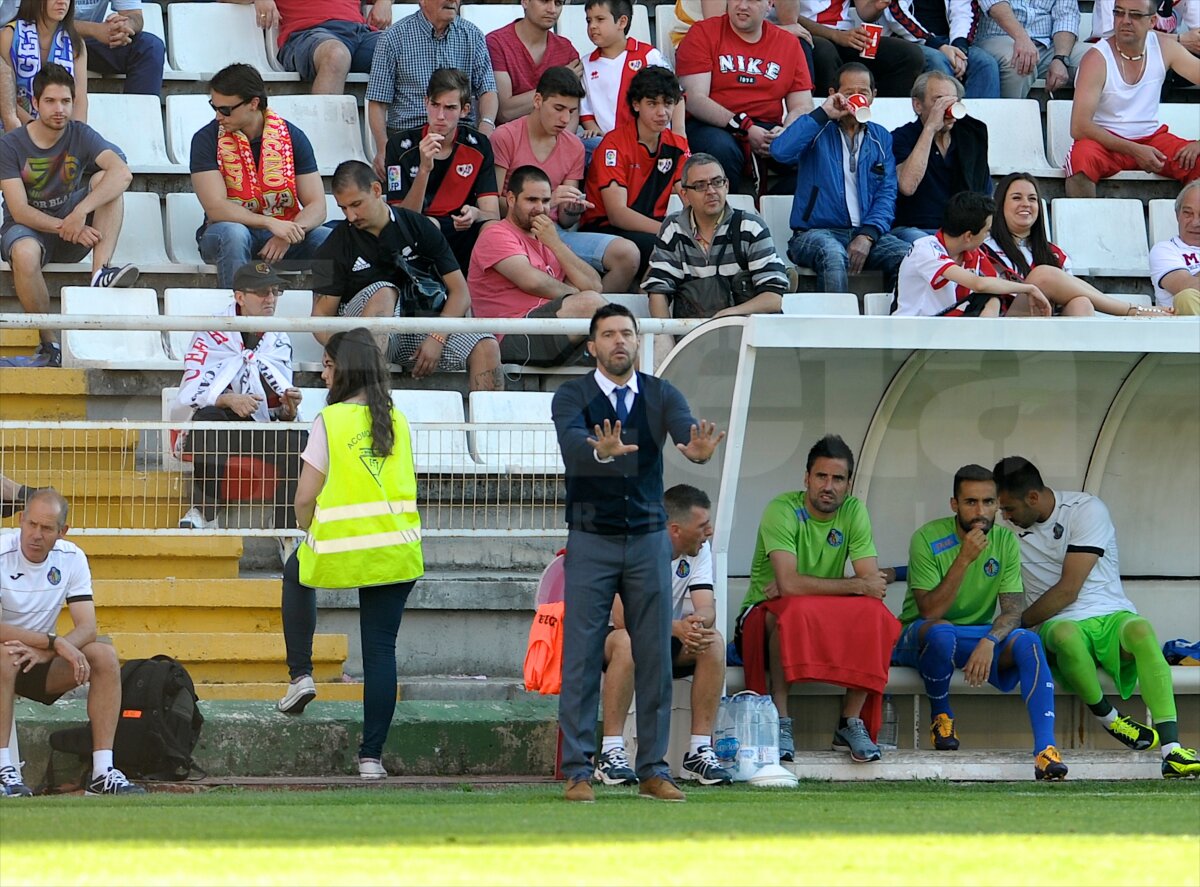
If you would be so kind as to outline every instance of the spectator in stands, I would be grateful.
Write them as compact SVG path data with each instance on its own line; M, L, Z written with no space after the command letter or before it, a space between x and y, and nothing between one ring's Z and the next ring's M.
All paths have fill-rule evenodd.
M691 155L683 164L681 185L684 208L666 218L660 229L642 289L649 295L650 314L655 317L717 317L779 312L782 308L782 294L788 290L788 278L765 221L756 213L733 209L728 203L728 180L715 157L703 153Z
M962 85L950 75L932 71L921 75L914 84L912 100L917 119L892 131L892 149L897 167L898 192L894 234L909 242L933 233L940 225L947 201L951 195L963 191L975 191L987 195L991 194L992 184L988 163L988 130L985 124L973 117L954 118L950 108L962 98Z
M33 79L46 64L58 64L73 75L75 100L71 118L81 122L87 121L87 48L75 26L75 0L21 0L16 17L11 23L0 29L0 118L4 131L9 132L31 121L37 114L33 99Z
M799 165L790 223L793 231L788 253L795 263L816 272L818 292L848 292L848 277L869 269L882 271L886 287L890 289L909 244L890 233L894 217L897 187L891 137L887 130L875 122L858 123L848 96L861 96L869 105L876 96L874 75L861 63L849 62L838 71L837 87L820 107L794 121L770 146L771 156L783 163Z
M639 274L648 262L671 195L677 194L682 166L688 155L688 140L669 129L674 106L682 97L679 81L668 69L651 65L639 71L630 82L626 98L634 119L619 126L602 139L587 175L586 199L589 204L580 221L581 230L627 238L638 246L640 257Z
M523 165L512 172L508 185L506 218L486 226L477 242L469 277L470 289L475 293L474 312L476 317L589 318L607 301L600 294L601 279L593 267L569 248L549 214L554 199L548 175L537 166ZM584 336L553 333L542 335L508 334L501 337L500 351L503 362L532 366L558 366L579 356Z
M1133 750L1151 749L1161 741L1161 772L1164 778L1200 777L1200 763L1194 750L1180 745L1171 671L1150 623L1137 614L1122 585L1115 528L1106 505L1092 494L1052 490L1046 486L1036 466L1018 455L1002 459L993 469L1004 523L1017 533L1021 551L1022 573L1027 605L1021 623L1036 629L1052 659L1056 681L1076 693L1112 736ZM1153 729L1123 716L1107 700L1098 679L1098 668L1106 671L1123 699L1129 699L1137 688L1153 720Z
M1167 39L1178 39L1186 45L1188 36L1195 31L1200 36L1200 5L1194 0L1156 0L1152 27L1155 32ZM1095 0L1092 7L1092 24L1090 38L1085 38L1090 44L1114 35L1115 27L1114 9L1116 0Z
M52 487L32 492L20 519L20 533L0 534L0 569L5 580L0 585L0 779L0 797L29 797L33 792L23 784L9 750L15 695L49 705L69 691L87 685L87 711L92 733L92 768L85 795L143 795L146 790L130 782L113 764L113 745L121 707L121 680L119 659L110 642L99 642L91 576L85 552L64 538L68 531L68 502ZM55 634L62 607L67 606L73 628L64 635Z
M676 56L676 68L687 99L689 145L695 150L715 156L727 173L731 191L740 194L746 169L753 169L759 192L765 192L759 163L769 159L771 142L790 124L812 108L812 79L802 54L797 52L796 39L764 19L771 0L731 0L726 15L695 22L681 43ZM782 179L773 187L786 193L790 185L791 170L776 170ZM786 118L781 109L786 104Z
M484 222L500 218L493 156L490 139L460 120L470 106L469 82L461 71L451 68L438 68L431 77L426 95L427 125L390 136L385 152L388 203L435 218L454 253L458 264L465 274L469 266L471 252Z
M1080 17L1077 0L979 0L979 5L986 14L980 24L977 40L979 46L997 59L1000 73L1000 96L1006 98L1026 98L1036 78L1044 78L1046 91L1052 96L1058 90L1071 85L1087 46L1077 39Z
M361 4L356 0L221 0L230 3L255 5L258 26L268 32L278 27L277 58L285 70L297 72L303 80L312 82L312 94L343 95L347 74L369 74L380 32L392 24L392 0L374 0L369 16L364 17Z
M139 273L134 265L109 266L122 229L123 196L133 178L118 148L84 123L72 119L75 79L64 67L53 63L43 66L33 80L34 120L0 138L0 191L4 199L4 218L0 230L0 258L11 264L15 293L23 309L34 314L50 312L49 293L42 269L49 262L80 262L91 252L91 285L99 287L128 287L135 283ZM30 364L36 366L62 366L57 334L43 329L40 344Z
M628 36L632 17L631 0L585 0L585 11L589 38L596 47L595 51L582 58L583 80L586 92L581 108L580 120L586 139L594 140L593 151L601 138L620 124L629 122L634 117L626 99L630 81L641 69L649 66L670 67L661 52L652 46ZM682 98L676 103L671 123L671 130L680 135L685 135L685 103Z
M863 55L873 41L870 32L861 22L883 25L879 20L889 6L889 0L799 0L799 21L813 36L814 89L817 96L837 87L839 67L852 61L865 65L883 89L882 95L899 97L908 95L916 78L925 68L925 56L922 46L898 37L878 36L874 55Z
M420 0L419 9L390 27L380 40L373 59L366 95L369 127L376 146L375 169L381 178L385 176L384 157L387 139L392 134L421 126L426 118L423 98L433 71L442 67L458 68L468 75L473 99L467 122L486 135L492 135L498 111L497 87L484 35L477 26L458 17L460 0Z
M903 316L979 316L996 317L1010 313L1050 317L1051 305L1032 280L1023 284L1002 278L981 248L991 229L995 208L993 199L976 192L959 192L947 202L941 228L936 234L917 239L901 263L892 314ZM1040 271L1032 277L1040 278Z
M788 715L788 682L817 679L847 687L833 741L834 749L848 749L854 763L866 763L881 759L864 718L877 727L881 700L878 695L867 708L868 690L881 690L886 683L892 649L901 630L898 622L882 603L895 571L879 570L869 515L861 501L849 495L855 456L840 436L827 434L810 449L806 462L805 489L776 496L766 507L759 525L748 590L737 623L735 643L746 665L747 686L760 681L765 649L770 692L780 715L780 757L786 762L794 759L793 721ZM799 673L792 669L785 673L784 662L794 650L807 648ZM827 639L854 636L853 644L812 643L806 636L810 630ZM808 676L804 668L819 668L822 677ZM854 575L846 579L848 564Z
M502 216L509 211L503 196L511 189L509 179L512 171L527 164L540 168L550 179L553 197L549 216L558 224L560 237L571 252L583 259L602 277L602 292L621 293L629 291L639 269L640 257L637 246L632 241L614 235L583 232L574 229L588 205L581 190L584 176L584 146L571 130L584 93L581 83L568 68L550 68L539 81L532 112L525 118L501 125L492 137L497 183L500 187Z
M215 118L195 133L191 142L190 167L193 188L204 210L205 219L196 236L203 259L217 266L218 286L230 288L235 270L257 257L271 263L310 261L330 231L323 226L326 210L323 186L309 138L299 129L268 108L268 96L260 73L253 66L238 63L226 67L214 76L208 86Z
M1150 30L1157 0L1123 0L1114 8L1116 34L1103 39L1084 55L1079 71L1071 118L1072 146L1066 160L1066 194L1071 197L1095 197L1097 182L1122 170L1141 170L1185 182L1200 179L1200 140L1189 142L1171 133L1159 121L1159 98L1168 68L1194 84L1200 84L1200 59L1188 52L1178 41L1161 39Z
M292 347L288 333L240 331L196 331L184 356L184 372L177 397L178 406L189 411L191 422L263 423L296 421L302 396L293 383ZM222 489L230 457L237 456L260 462L260 472L268 464L274 471L272 504L275 530L296 528L292 507L306 435L299 431L252 432L244 427L236 431L194 430L181 443L181 452L190 455L194 467L192 505L179 522L180 529L219 528L217 508L222 501ZM239 267L233 278L233 301L216 316L273 317L284 280L268 263L260 261ZM281 564L285 564L293 546L286 537L278 537Z
M1192 182L1184 188L1175 200L1175 210L1178 223L1178 236L1155 244L1150 253L1150 278L1155 290L1155 300L1159 306L1172 308L1176 316L1200 315L1200 182Z
M158 95L162 92L165 46L161 38L143 30L142 0L75 0L75 28L87 45L87 68L103 75L125 75L124 94Z
M335 171L330 189L345 217L320 249L314 276L313 317L425 317L458 318L467 316L472 302L466 279L438 225L416 212L388 205L380 183L368 165L354 160L341 163ZM467 372L471 390L493 390L498 387L499 349L493 335L470 333L414 333L376 334L376 341L387 360L411 372L415 379L425 378L436 372ZM330 339L328 333L313 333L323 345Z
M522 0L523 17L486 35L486 43L494 71L499 107L497 122L504 123L524 117L531 112L538 81L548 68L565 66L578 78L583 75L583 68L577 52L570 40L553 32L564 6L564 0Z
M921 47L924 56L926 73L939 73L963 83L966 98L997 98L1000 94L1000 79L998 63L988 52L972 42L980 22L981 14L978 4L969 0L892 0L884 16L888 31Z
M728 0L677 0L674 4L674 12L677 22L670 35L673 44L676 48L695 22L705 19L726 16ZM798 22L799 0L776 0L767 14L766 19L799 39L801 48L811 75L813 70L812 47L813 39L811 33Z
M1024 601L1019 544L1012 530L994 526L997 510L996 486L990 471L974 463L955 472L950 506L954 516L935 519L916 530L909 545L908 586L900 616L903 630L893 654L893 664L917 669L923 679L931 715L930 740L934 749L952 751L960 748L950 701L950 683L956 669L961 669L968 686L979 687L986 682L1005 694L1019 685L1032 727L1036 779L1063 779L1067 771L1054 744L1055 701L1053 683L1045 679L1050 668L1038 634L1020 627Z
M1070 258L1046 237L1044 225L1040 219L1042 200L1035 178L1026 173L1015 173L1001 179L996 189L997 205L1000 211L993 220L990 234L981 248L1000 275L1011 280L1033 282L1063 316L1091 316L1098 312L1120 316L1165 316L1168 312L1161 308L1135 306L1126 301L1106 295L1084 281L1072 275Z
M681 763L680 780L705 785L725 785L733 783L731 774L720 766L712 745L712 732L725 681L725 643L717 627L712 563L709 543L713 530L710 518L711 500L701 489L681 483L664 492L667 536L671 544L672 619L670 648L673 679L694 677L690 688L691 732L688 751ZM618 596L613 603L613 630L605 641L605 672L602 690L603 733L601 752L596 760L595 779L608 785L631 785L639 782L624 751L623 728L634 694L635 673L630 640L626 629L622 602Z

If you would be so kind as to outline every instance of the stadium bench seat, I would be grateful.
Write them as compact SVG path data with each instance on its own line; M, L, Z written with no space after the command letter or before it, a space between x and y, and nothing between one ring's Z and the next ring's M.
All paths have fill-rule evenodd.
M671 38L671 34L680 21L674 10L674 5L663 5L655 9L654 45L662 54L673 70L675 63L675 45Z
M893 297L893 293L883 292L875 292L864 294L863 313L866 316L889 316L891 313L891 305Z
M206 316L215 315L226 307L232 298L231 290L190 288L168 288L164 290L163 311L164 316ZM168 333L168 345L171 356L178 360L183 360L194 331L184 330L173 330Z
M91 329L87 330L63 330L61 343L64 367L139 370L181 369L182 363L168 357L164 347L162 334L157 331L141 331ZM118 289L68 286L61 289L61 310L64 315L121 315L141 317L158 317L158 294L153 289L139 288Z
M470 422L497 426L498 430L475 430L473 452L480 463L490 470L508 473L547 473L562 474L564 469L551 416L552 392L524 392L474 391L469 394ZM512 431L509 426L530 424L542 426L536 430Z
M1149 202L1149 243L1152 248L1154 244L1177 236L1179 230L1174 205L1174 200L1168 199L1154 199Z
M267 56L263 30L258 27L253 4L246 5L219 3L170 3L167 17L168 53L173 70L196 72L204 79L209 79L214 73L235 62L250 64L258 70L265 81L299 81L299 74L274 70Z
M760 214L751 194L728 194L727 200L728 204L735 209ZM674 213L683 209L682 199L676 194L672 193L669 197L667 210L668 214Z
M1072 103L1067 101L1049 101L1046 108L1047 152L1051 165L1062 168L1071 147L1070 120ZM1195 104L1163 103L1159 105L1159 122L1168 126L1171 132L1183 139L1192 140L1200 139L1200 115ZM1114 180L1161 181L1161 176L1136 170L1119 172Z
M584 5L580 4L564 6L558 22L557 32L571 41L581 56L595 51L595 46L588 37ZM633 18L628 35L644 43L651 43L652 39L647 8L641 4L634 4L633 9Z
M1054 240L1071 258L1075 273L1081 275L1146 277L1148 270L1148 251L1142 202L1137 199L1099 198L1060 198L1053 201L1051 212L1053 224Z
M1152 298L1149 294L1141 293L1107 293L1112 297L1129 303L1134 306L1147 308L1152 307L1154 303Z
M165 102L165 124L168 152L173 161L186 167L190 167L190 155L192 139L196 132L215 117L208 103L208 94L167 95Z
M301 129L311 141L321 175L331 175L339 163L346 160L368 161L364 151L357 100L351 95L293 95L272 97L270 106L286 119Z
M167 246L169 254L176 263L190 266L203 273L216 273L215 265L206 264L200 254L195 234L203 222L204 214L201 204L193 191L167 194L165 216L167 236Z
M518 3L491 4L467 3L460 7L460 14L464 20L477 26L485 35L502 28L514 21L523 17L523 7Z
M859 316L858 297L852 293L822 293L806 292L804 293L788 293L783 296L782 310L784 314L795 315L826 316Z
M132 172L137 173L164 173L187 174L187 166L176 162L168 155L160 101L157 95L127 95L116 93L96 93L89 95L88 120L91 126L121 149Z

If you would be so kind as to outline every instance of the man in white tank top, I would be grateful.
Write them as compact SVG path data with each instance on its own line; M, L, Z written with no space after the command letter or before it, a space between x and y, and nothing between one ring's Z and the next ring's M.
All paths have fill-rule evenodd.
M1165 125L1159 125L1159 96L1168 68L1193 84L1200 83L1200 59L1192 55L1177 41L1162 40L1151 31L1157 6L1156 0L1116 0L1113 9L1114 33L1100 40L1084 57L1079 66L1071 120L1071 132L1074 142L1066 160L1066 194L1070 197L1096 197L1096 182L1124 170L1142 170L1186 183L1200 178L1200 141L1189 142L1170 133Z

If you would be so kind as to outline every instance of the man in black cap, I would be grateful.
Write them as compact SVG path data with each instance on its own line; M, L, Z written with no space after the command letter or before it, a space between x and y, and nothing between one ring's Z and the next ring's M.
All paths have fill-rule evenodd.
M188 412L192 421L249 422L295 421L302 393L292 385L292 347L287 333L213 330L195 333L184 357L185 369L177 400L179 413ZM295 521L291 506L300 469L300 456L306 435L299 431L200 430L190 433L180 446L184 458L190 457L194 464L193 505L179 523L181 528L206 529L219 527L216 507L224 499L222 487L230 457L256 460L261 464L251 467L251 475L260 477L268 489L274 479L273 503L276 529L295 529ZM284 280L268 262L258 261L241 266L233 276L233 300L218 316L273 317ZM280 539L281 558L286 561L289 540Z

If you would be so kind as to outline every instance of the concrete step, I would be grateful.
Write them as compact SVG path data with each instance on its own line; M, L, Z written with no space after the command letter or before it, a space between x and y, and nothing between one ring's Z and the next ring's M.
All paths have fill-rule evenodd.
M37 331L32 329L25 329L3 328L0 332L0 357L28 356L37 348L40 338Z
M87 393L86 374L79 369L35 368L4 368L0 373L0 400L4 405L4 418L9 419L47 420L52 419L83 419L86 415Z
M274 703L284 696L288 683L281 681L272 683L255 683L225 684L205 683L196 685L197 696L204 701L258 701ZM317 683L317 698L323 702L362 702L363 683L332 680Z
M225 536L93 536L77 535L67 537L86 551L94 579L117 579L121 580L175 578L236 579L239 572L238 562L242 552L242 538Z
M526 692L522 678L491 678L481 675L432 675L421 677L406 677L401 679L400 696L407 701L428 700L463 701L534 699L542 698L540 694Z
M550 775L553 771L557 732L557 699L548 697L525 700L481 702L406 701L398 703L384 751L383 764L392 774L441 776L462 775ZM206 720L194 755L196 763L212 777L305 777L356 775L355 755L361 734L362 704L317 700L300 716L283 715L264 702L205 700L200 706ZM49 732L87 721L85 700L61 701L50 707L18 699L15 709L26 778L36 784L45 771Z
M246 579L114 579L98 580L93 583L99 623L104 631L110 633L166 632L229 632L278 634L282 632L280 609L281 584L278 578Z
M69 460L71 452L114 452L131 455L138 443L139 434L138 430L89 428L85 429L7 429L0 431L0 448L15 455L36 453L42 451ZM9 414L9 396L0 390L0 402L4 403L6 419L64 419L62 415L51 415L43 417L21 415L19 396L13 397L13 414ZM29 372L21 369L5 369L0 375L0 380L8 372ZM74 372L40 368L37 372Z
M111 632L110 637L122 661L164 654L173 657L185 665L195 682L217 684L272 683L286 675L286 653L282 634L253 634L229 632L197 633L193 632L129 633ZM341 678L347 653L346 635L316 634L313 643L314 681L330 681Z
M845 752L798 751L795 762L782 765L801 778L841 781L939 779L954 781L999 781L1032 782L1034 778L1032 753L982 749L955 752L917 751L885 751L881 761L868 764L854 764ZM1063 760L1069 769L1068 779L1075 780L1153 779L1161 777L1161 757L1158 751L1132 752L1121 750L1102 751L1062 749Z
M71 503L71 523L79 527L156 528L176 528L181 515L187 509L184 481L177 473L135 470L131 464L124 469L94 470L69 469L65 471L46 469L20 472L17 476L32 487L54 485Z

